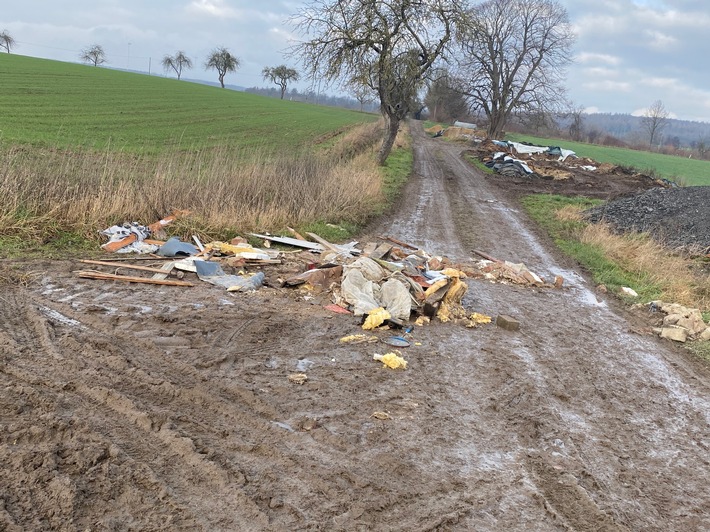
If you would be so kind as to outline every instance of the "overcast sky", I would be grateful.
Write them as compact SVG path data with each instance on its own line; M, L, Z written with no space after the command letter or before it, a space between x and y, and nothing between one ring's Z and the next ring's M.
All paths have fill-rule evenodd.
M226 83L248 87L268 85L261 78L262 68L291 62L283 55L294 36L287 19L305 4L297 0L79 0L46 1L24 0L5 3L0 14L0 29L7 29L17 42L16 54L76 62L81 49L93 44L103 45L108 65L164 75L160 62L163 56L183 49L196 66L182 77L216 80L216 72L206 72L202 66L209 52L217 46L225 46L242 60L242 68L226 77ZM567 84L571 101L591 112L641 113L655 100L661 100L674 118L710 122L710 27L710 0L559 0L567 10L578 37L574 50L575 62L569 70ZM297 87L307 89L310 84L302 82Z

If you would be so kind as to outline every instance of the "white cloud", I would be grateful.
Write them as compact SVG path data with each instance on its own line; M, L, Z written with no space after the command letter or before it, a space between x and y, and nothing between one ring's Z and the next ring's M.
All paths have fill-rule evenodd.
M645 35L650 39L648 45L653 48L661 50L666 50L675 46L678 41L676 38L665 34L659 31L651 30L645 30Z
M596 91L617 92L630 92L634 86L629 82L622 82L610 80L601 80L599 81L591 81L582 84L584 88Z
M590 78L617 78L622 75L622 71L614 69L603 67L592 67L588 68L583 69L584 74Z
M615 66L621 64L622 60L620 57L608 54L589 52L581 52L575 57L576 61L583 64L592 63L600 63L608 65Z
M188 12L200 14L205 14L222 18L236 18L238 15L238 11L225 4L224 0L193 0L186 8Z

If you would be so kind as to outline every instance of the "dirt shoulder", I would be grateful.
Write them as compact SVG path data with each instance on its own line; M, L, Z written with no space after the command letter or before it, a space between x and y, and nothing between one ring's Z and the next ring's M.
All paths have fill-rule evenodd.
M461 147L415 132L415 172L395 213L381 222L378 231L465 263L477 248L502 259L524 263L541 275L566 278L561 291L470 280L464 306L491 315L508 314L522 323L519 331L436 323L411 331L412 346L401 351L409 363L406 371L389 370L371 359L385 344L343 344L338 339L361 331L358 319L324 310L329 294L268 287L250 294L233 294L205 283L186 289L76 279L72 262L27 262L21 267L41 274L29 288L5 288L0 296L0 527L9 530L640 530L698 530L710 528L710 495L707 491L709 430L708 376L671 346L642 333L591 292L583 277L553 256L513 201L461 159ZM301 385L288 381L289 374L306 372L309 380Z

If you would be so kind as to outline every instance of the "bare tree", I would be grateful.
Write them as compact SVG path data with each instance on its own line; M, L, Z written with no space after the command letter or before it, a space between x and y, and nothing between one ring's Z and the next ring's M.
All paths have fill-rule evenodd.
M12 48L15 47L16 43L15 39L11 36L9 32L5 28L0 34L0 48L4 48L8 54L10 53Z
M98 66L106 62L106 58L105 53L103 49L100 45L93 45L81 51L80 58L81 60L94 66Z
M649 142L649 147L651 147L655 144L660 144L660 137L663 130L667 126L669 114L661 100L655 100L644 114L641 121L641 127L646 134Z
M487 135L494 138L501 135L508 120L513 112L553 111L564 104L564 88L563 83L565 68L570 62L571 48L575 40L566 11L556 0L489 0L469 9L469 19L460 36L463 54L459 62L459 77L475 111L482 111L488 119Z
M462 0L389 0L385 1L359 0L314 0L293 17L296 28L310 39L295 46L293 51L308 68L310 77L346 84L352 79L368 79L372 81L380 102L380 110L387 124L387 133L378 154L378 162L383 165L392 149L401 122L411 110L425 74L443 54L452 37L457 18L461 11Z
M181 76L183 70L192 68L193 64L190 58L186 56L183 51L177 51L175 56L165 55L161 62L165 70L166 71L173 70L176 74L178 80L180 80Z
M583 115L584 111L584 107L580 106L572 108L569 112L569 115L571 119L569 130L570 138L575 141L581 141L584 135L584 120Z
M710 151L710 139L704 137L695 142L694 143L694 147L698 154L701 159L705 159Z
M274 67L265 67L262 71L262 75L265 80L269 80L273 83L277 84L280 88L280 98L283 99L289 83L291 81L298 81L299 77L299 73L296 70L285 65L281 65Z
M205 70L214 69L218 72L218 78L222 88L225 88L224 81L225 75L230 72L235 72L241 64L240 59L233 55L223 46L212 51L205 64Z
M469 107L463 94L454 86L455 84L447 71L442 69L437 69L433 76L427 81L427 90L424 99L424 103L428 109L429 113L430 119L437 122L452 122L458 119L464 120L469 112Z
M363 111L365 105L374 102L376 98L376 93L369 84L365 83L361 80L355 79L348 85L350 94L356 99L360 105L360 111Z

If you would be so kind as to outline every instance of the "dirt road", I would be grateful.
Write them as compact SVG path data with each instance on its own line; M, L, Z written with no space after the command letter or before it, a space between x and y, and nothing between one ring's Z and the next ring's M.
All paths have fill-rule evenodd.
M70 262L21 264L24 269L43 272L28 289L2 287L0 308L0 529L9 530L579 530L710 530L708 375L682 352L654 338L632 332L632 325L593 294L580 275L560 264L533 233L511 199L458 158L461 147L415 132L416 172L396 213L377 229L435 252L466 262L476 248L510 261L523 262L539 274L565 276L565 290L535 289L470 280L465 306L490 315L505 313L521 320L521 331L509 332L491 325L473 329L439 323L413 330L415 344L402 352L409 362L407 371L392 371L371 360L383 344L341 344L338 338L360 331L356 319L324 311L320 296L304 298L301 292L267 288L252 294L230 294L206 283L189 289L79 280L70 273L79 266ZM305 385L289 383L288 375L301 370L309 375ZM373 412L388 412L390 419L378 419Z

